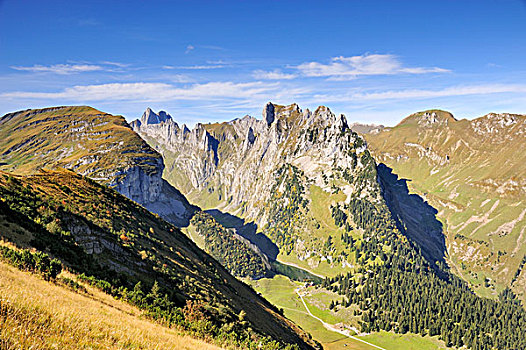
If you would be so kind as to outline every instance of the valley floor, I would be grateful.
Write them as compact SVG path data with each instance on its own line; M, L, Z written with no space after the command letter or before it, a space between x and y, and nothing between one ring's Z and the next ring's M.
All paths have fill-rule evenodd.
M46 281L35 275L21 271L0 262L0 349L138 349L219 350L220 348L182 334L175 329L168 328L141 318L140 311L128 304L115 300L110 296L92 288L88 287L88 294L81 294Z
M331 301L342 297L322 292L318 293L310 292L303 287L303 283L295 282L284 276L277 275L272 278L267 278L249 282L257 291L279 308L283 309L284 315L299 325L321 343L326 350L373 350L377 349L394 350L432 350L447 349L443 342L434 337L425 337L415 334L397 334L390 332L381 332L364 335L358 335L340 326L341 322L354 326L350 311L337 315L323 306Z

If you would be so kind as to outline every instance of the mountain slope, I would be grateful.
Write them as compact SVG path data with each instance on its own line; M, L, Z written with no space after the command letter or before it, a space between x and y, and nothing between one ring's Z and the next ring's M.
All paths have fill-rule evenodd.
M350 129L344 116L336 116L327 107L320 107L315 111L302 111L297 105L283 106L268 103L264 109L262 121L248 116L227 123L197 124L193 130L180 126L167 115L163 118L148 117L154 112L147 110L141 119L131 124L134 129L162 154L167 165L164 174L165 178L179 188L194 202L205 209L214 208L257 224L251 233L238 232L263 250L271 259L276 259L276 250L267 244L263 247L260 230L279 247L280 260L298 263L316 268L326 268L327 273L334 274L353 263L347 244L340 239L343 233L353 231L356 236L362 235L358 229L352 230L352 219L345 225L336 225L331 217L331 206L349 204L356 195L374 202L381 201L380 189L371 171L375 165L362 139ZM319 205L319 198L323 198L323 204Z
M41 168L67 168L114 188L121 193L175 224L181 226L187 225L194 209L182 194L162 179L164 164L161 156L151 148L131 130L123 117L110 115L86 106L78 107L58 107L35 110L28 110L8 114L0 119L0 169L21 174L30 174Z
M2 337L0 345L4 349L26 348L45 349L59 348L76 349L94 348L107 349L128 349L138 348L145 349L158 348L178 350L218 350L218 347L182 334L180 330L168 328L140 317L141 313L139 309L88 286L85 293L73 291L64 286L53 284L27 272L23 272L0 262L0 322L2 326ZM75 278L70 274L64 273L60 278ZM35 298L36 291L40 297Z
M268 254L269 258L329 276L316 290L321 299L312 298L321 315L343 320L340 327L368 332L389 331L437 336L449 347L467 346L474 349L519 348L526 344L525 336L516 330L522 328L526 319L525 312L508 289L501 293L499 302L476 296L466 283L449 272L445 240L436 210L417 196L410 193L406 183L384 165L377 165L364 140L350 129L344 116L335 116L327 107L319 107L315 112L301 110L297 105L281 106L270 103L264 107L262 121L248 116L227 123L197 124L193 130L180 126L165 114L163 118L144 118L131 124L133 128L162 153L167 163L164 176L178 185L187 196L205 208L217 206L221 212L210 211L220 222L225 213L237 217L244 223L252 221L256 228L245 236L257 245L257 235L266 235L278 248L278 255ZM331 296L330 305L323 295L340 295L341 299ZM279 297L281 291L274 291L266 295ZM483 315L483 321L477 319L477 315Z
M125 299L145 310L152 316L170 324L181 326L199 336L211 338L230 344L245 347L261 341L269 348L276 346L272 341L297 345L308 350L313 344L303 332L277 312L275 308L246 285L233 277L216 261L203 252L176 228L113 190L69 171L47 171L36 175L26 176L16 176L5 173L0 174L0 216L3 227L1 238L23 248L34 248L44 251L61 260L66 267L77 273L86 275L85 281L95 284L116 297Z
M402 177L408 179L409 189L417 193L438 210L438 217L443 224L443 230L447 238L447 250L457 274L469 281L481 294L494 296L505 286L511 286L522 298L526 297L524 288L526 276L522 271L521 262L526 254L526 166L526 116L509 114L491 114L472 120L457 120L448 112L432 110L413 114L394 127L375 133L365 135L374 156Z

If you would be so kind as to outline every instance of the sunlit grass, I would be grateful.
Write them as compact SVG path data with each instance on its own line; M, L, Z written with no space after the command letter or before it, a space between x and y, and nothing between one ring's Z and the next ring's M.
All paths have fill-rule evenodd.
M89 294L80 294L65 288L43 280L38 276L19 271L0 262L0 349L181 349L220 349L217 347L181 334L177 329L171 329L142 318L139 310L125 303L115 300L108 295L88 287Z

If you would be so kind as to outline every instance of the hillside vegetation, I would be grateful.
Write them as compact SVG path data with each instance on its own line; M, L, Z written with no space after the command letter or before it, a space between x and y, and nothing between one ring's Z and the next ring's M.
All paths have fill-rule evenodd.
M76 291L64 285L46 281L36 275L21 271L0 262L0 338L0 348L8 350L15 349L134 349L156 349L212 350L220 348L186 335L179 329L166 327L142 316L143 312L127 303L116 299L84 283L83 291ZM68 279L72 281L76 276L63 272L59 277L59 281Z
M246 241L223 226L216 221L213 216L203 211L199 211L191 218L191 223L195 228L196 232L204 238L204 250L217 260L231 273L237 277L249 277L255 279L263 277L269 272L270 267L267 258L261 253L256 253L249 245Z
M211 339L220 344L249 348L260 346L271 349L293 347L310 348L308 336L278 313L277 309L260 297L248 286L232 277L220 264L199 249L176 228L109 188L69 171L48 171L29 176L17 176L5 173L0 174L0 215L2 226L2 239L11 242L20 248L35 248L61 261L65 268L78 274L81 280L98 288L141 309L150 317L168 325L180 327L196 337Z
M494 298L506 287L510 287L525 301L526 274L521 263L526 255L526 154L526 116L511 114L491 114L472 120L457 120L448 112L433 110L412 114L394 128L386 128L382 131L365 135L372 152L379 162L383 162L401 177L407 179L410 191L418 194L437 210L437 216L443 224L450 264L455 273L470 283L473 288L482 295Z

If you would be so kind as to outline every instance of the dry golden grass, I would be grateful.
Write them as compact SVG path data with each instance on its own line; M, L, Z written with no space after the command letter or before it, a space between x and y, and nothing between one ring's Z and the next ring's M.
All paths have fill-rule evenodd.
M115 300L109 296L89 287L89 295L78 294L68 289L43 280L35 275L20 271L0 262L0 349L179 349L220 349L215 346L182 334L177 330L161 326L140 317L140 311L128 304Z

